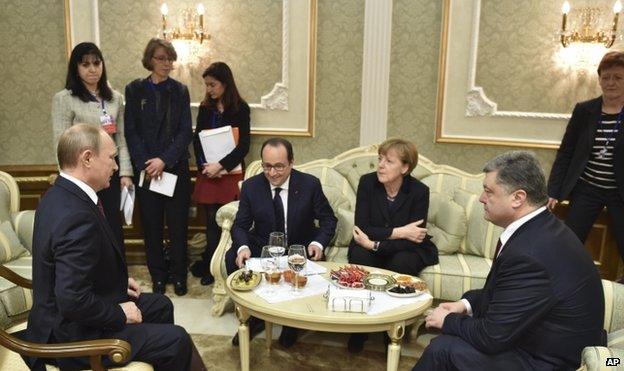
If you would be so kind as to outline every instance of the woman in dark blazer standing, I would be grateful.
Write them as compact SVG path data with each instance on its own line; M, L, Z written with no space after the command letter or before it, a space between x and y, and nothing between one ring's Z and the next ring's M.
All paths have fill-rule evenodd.
M418 275L424 267L438 263L438 250L427 234L426 221L429 204L429 187L409 175L418 162L418 153L413 143L400 139L389 139L381 144L378 151L379 162L377 171L361 177L358 186L355 213L355 225L352 240L349 247L348 258L349 263L377 267L411 275ZM352 353L360 353L368 334L352 334L349 340L348 349Z
M606 206L613 225L613 230L620 254L624 259L624 152L622 122L624 115L624 52L608 52L602 59L598 67L599 82L602 92L602 96L576 105L557 153L548 181L549 209L553 209L557 202L566 199L570 200L570 207L565 222L574 231L581 241L585 241L594 223L602 209Z
M148 42L142 60L143 66L152 73L146 78L135 80L126 86L125 133L137 184L142 171L151 178L159 178L164 171L178 176L173 196L169 197L137 186L137 196L141 213L148 268L153 282L153 292L165 293L165 284L171 273L174 285L174 290L177 295L185 295L187 291L187 246L188 212L190 204L190 183L188 147L192 139L192 125L189 93L185 85L169 77L177 54L171 43L165 40L153 38ZM163 242L164 219L167 223L170 243L168 247L172 266L167 267Z
M206 232L207 244L201 259L195 262L190 269L194 276L201 277L201 285L208 285L214 282L214 278L210 272L210 263L221 236L221 229L216 222L216 212L223 204L239 199L239 190L238 183L243 180L244 173L221 174L223 170L230 172L239 165L243 165L244 158L249 151L250 139L250 110L248 105L239 93L231 70L227 64L222 62L214 62L202 73L206 86L206 95L199 108L193 142L196 160L199 173L197 179L192 199L199 204L203 204L206 212ZM216 163L208 163L205 159L198 134L203 130L219 128L228 125L238 129L238 142L235 148L227 155Z

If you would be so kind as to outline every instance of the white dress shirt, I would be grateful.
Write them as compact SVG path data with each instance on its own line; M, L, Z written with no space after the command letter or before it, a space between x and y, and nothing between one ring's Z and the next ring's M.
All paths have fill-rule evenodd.
M275 188L281 188L280 195L284 209L284 227L285 235L288 236L288 227L287 223L288 217L288 196L290 175L281 186L275 186L270 183L271 195L272 200L275 196ZM323 250L323 246L317 241L313 241L309 244L313 244ZM237 253L239 253L244 249L249 249L248 245L243 245L238 248Z
M500 255L510 237L524 224L545 210L547 206L543 206L539 208L509 224L505 230L500 234L501 247L496 258ZM472 309L470 304L467 299L460 299L466 307L467 314L471 316L473 315Z
M72 176L67 174L60 170L59 175L62 177L68 180L76 185L87 194L92 201L97 205L98 203L98 197L95 191L88 185L84 182Z

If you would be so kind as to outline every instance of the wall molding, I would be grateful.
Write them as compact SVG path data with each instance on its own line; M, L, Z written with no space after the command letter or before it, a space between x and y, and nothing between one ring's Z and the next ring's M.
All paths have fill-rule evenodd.
M475 2L471 23L471 42L469 76L469 89L466 95L466 115L470 117L481 116L509 117L524 118L555 119L553 120L569 119L572 115L568 113L523 112L525 111L498 111L496 102L488 98L482 86L476 86L476 76L479 36L481 5L481 0L474 0Z
M452 143L511 146L538 148L557 148L563 135L569 114L536 112L508 111L499 111L496 102L489 98L482 87L476 85L476 70L481 4L481 0L443 0L442 28L440 46L435 142L440 143Z

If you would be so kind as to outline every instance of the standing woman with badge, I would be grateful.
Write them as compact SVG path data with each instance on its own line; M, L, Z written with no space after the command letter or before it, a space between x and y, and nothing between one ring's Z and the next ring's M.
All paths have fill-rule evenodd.
M613 230L620 254L624 258L624 146L622 142L624 107L624 53L614 51L604 55L597 69L602 96L577 104L568 124L549 177L548 188L549 199L548 206L551 211L558 201L568 199L571 203L565 222L577 235L581 241L585 241L594 223L602 209L606 206L613 225Z
M195 133L193 142L199 175L198 174L192 199L199 204L204 204L207 219L206 232L207 244L201 259L195 262L191 267L191 271L194 276L201 277L201 285L209 285L215 281L210 271L210 262L221 237L221 229L216 222L216 212L223 204L239 199L239 190L238 183L243 180L243 172L234 170L242 163L249 150L250 140L250 109L247 103L241 98L234 80L232 72L228 65L222 62L214 62L202 74L206 87L206 94L199 108ZM238 133L238 141L235 148L218 162L208 163L204 156L199 136L201 130L218 128L229 125Z
M90 42L84 42L75 46L71 54L68 66L65 88L54 95L52 103L52 115L54 142L54 148L64 130L77 123L84 123L102 127L112 137L118 149L118 156L116 160L120 169L114 173L110 182L110 187L97 193L102 204L106 218L119 242L123 247L123 235L119 208L121 187L133 187L133 172L124 134L124 120L123 97L119 92L112 90L108 84L105 63L100 49L94 44Z
M178 55L170 41L154 38L148 42L143 54L142 64L151 74L145 78L137 79L126 86L125 133L137 184L143 171L145 177L162 180L164 171L167 179L172 178L168 174L177 176L171 197L139 186L137 188L137 195L144 234L147 263L153 285L153 292L164 293L167 281L172 281L175 293L180 296L187 294L187 248L188 214L190 203L189 145L192 139L192 124L189 93L185 85L169 77ZM164 222L167 222L170 264L166 264L163 240L164 236Z

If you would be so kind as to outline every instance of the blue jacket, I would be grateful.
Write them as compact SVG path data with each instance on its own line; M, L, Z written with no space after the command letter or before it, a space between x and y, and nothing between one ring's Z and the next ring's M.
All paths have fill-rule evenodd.
M193 137L189 95L187 87L183 84L170 78L160 84L166 84L163 90L163 97L169 96L168 110L165 114L165 120L156 118L156 93L153 85L147 78L135 80L126 86L125 93L126 104L124 117L125 125L125 137L136 174L145 168L145 163L148 159L157 157L163 160L167 169L171 169L182 160L189 159L188 147ZM165 121L170 121L170 132L167 136Z

